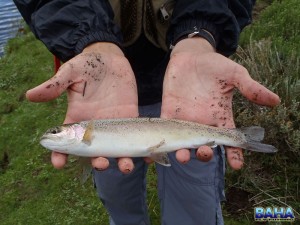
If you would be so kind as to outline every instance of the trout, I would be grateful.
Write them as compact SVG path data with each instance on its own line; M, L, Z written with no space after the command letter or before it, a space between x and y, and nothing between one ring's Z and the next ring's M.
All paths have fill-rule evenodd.
M236 129L222 128L215 127L192 122L173 119L151 118L129 118L127 119L112 119L84 121L78 123L66 124L49 129L41 138L40 144L46 148L53 151L85 157L150 157L156 162L165 166L170 166L167 153L181 149L190 149L197 148L203 145L214 147L221 145L237 147L252 151L268 153L275 153L277 150L274 146L260 143L263 139L264 135L264 129L257 126Z

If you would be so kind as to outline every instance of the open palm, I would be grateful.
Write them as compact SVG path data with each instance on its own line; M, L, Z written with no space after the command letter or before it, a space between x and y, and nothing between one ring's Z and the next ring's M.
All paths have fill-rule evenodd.
M184 40L177 49L174 49L165 75L163 90L162 111L162 117L167 118L175 118L197 122L204 124L220 127L235 128L232 109L232 104L233 90L236 88L248 99L258 104L272 106L279 104L279 97L252 79L245 68L229 59L217 53L211 48L199 49L184 47ZM226 147L227 159L232 168L237 169L241 168L243 164L243 157L241 149L229 147ZM180 150L177 154L177 159L181 162L186 154L180 154Z
M134 117L138 117L137 94L136 82L129 63L121 51L105 48L100 50L93 48L89 51L83 52L64 64L59 70L56 75L49 80L27 92L27 97L30 101L39 102L48 101L57 98L62 92L67 91L68 99L68 107L64 123L71 123L86 120L106 118ZM55 167L60 168L66 163L67 156L59 153L54 152L52 155L52 162ZM93 160L94 167L105 169L108 165L108 160L100 157ZM129 160L129 165L124 164L131 167L134 166L130 160L125 158L123 161Z

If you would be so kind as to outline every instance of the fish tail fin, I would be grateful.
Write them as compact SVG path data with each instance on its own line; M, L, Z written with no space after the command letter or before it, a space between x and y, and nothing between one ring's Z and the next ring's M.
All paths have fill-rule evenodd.
M260 143L263 140L265 131L264 128L257 126L253 126L251 127L247 127L238 129L245 135L247 141L242 148L253 151L267 153L274 153L278 151L274 146L266 144Z
M268 153L274 153L278 151L279 150L274 147L274 146L266 144L261 143L256 141L250 140L251 141L247 141L246 145L242 148L244 148L248 150L259 152Z
M264 139L265 129L261 127L257 126L250 126L252 127L247 127L239 128L238 130L242 132L246 137L246 138L251 140L260 142L261 141Z

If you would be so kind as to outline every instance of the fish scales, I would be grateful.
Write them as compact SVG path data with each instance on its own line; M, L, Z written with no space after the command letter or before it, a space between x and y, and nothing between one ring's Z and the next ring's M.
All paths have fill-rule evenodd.
M148 146L143 148L145 149L149 148L165 139L165 145L160 147L156 152L169 150L167 143L173 143L173 147L177 143L179 148L192 147L198 147L204 144L220 140L223 136L223 143L215 143L218 144L225 144L224 142L233 140L239 141L239 143L244 143L243 137L233 130L229 129L224 129L220 130L219 128L211 127L185 121L159 119L155 118L150 119L146 118L142 118L140 119L130 119L117 121L113 120L101 121L98 123L94 122L93 125L95 133L102 132L98 134L99 138L105 136L108 138L117 140L117 137L121 136L127 138L126 141L134 140L140 142L135 138L140 138ZM82 125L86 128L88 123L84 122ZM194 142L194 146L190 145ZM148 141L144 140L146 137ZM199 137L202 137L202 141ZM130 131L130 133L126 132Z
M157 160L166 160L166 153L174 151L183 148L197 148L203 145L207 145L211 146L218 145L224 145L248 149L253 151L266 152L275 152L276 148L270 145L263 144L255 140L260 140L264 133L263 128L257 127L238 129L219 128L192 122L173 119L151 118L132 118L128 119L114 119L85 121L77 123L64 125L50 129L41 137L41 144L45 147L51 150L64 153L87 157L94 157L98 156L109 157L151 157Z

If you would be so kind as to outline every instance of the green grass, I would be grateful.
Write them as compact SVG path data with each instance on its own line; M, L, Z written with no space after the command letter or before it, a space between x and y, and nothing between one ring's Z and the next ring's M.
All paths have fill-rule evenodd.
M281 54L285 54L289 55L293 52L300 53L300 5L298 0L273 0L271 5L266 8L255 20L252 26L247 27L243 32L241 36L240 44L244 46L248 44L250 39L258 41L258 40L267 39L271 41L273 46L279 46ZM258 5L264 5L267 1L258 1Z
M66 95L50 102L38 104L28 102L25 98L25 91L45 81L53 75L53 57L40 42L36 40L31 33L27 32L24 36L11 40L7 48L7 55L0 60L0 201L0 224L6 225L19 224L108 224L108 216L97 196L90 179L82 186L80 182L80 167L76 158L72 158L64 170L56 170L51 166L50 153L39 145L39 138L44 131L54 125L62 123L66 108ZM238 126L259 125L266 128L266 137L265 142L276 146L280 151L274 155L268 155L245 152L245 168L240 171L227 170L226 179L226 189L229 198L232 191L234 197L246 195L239 202L235 202L239 207L229 204L223 205L223 209L226 225L254 224L253 219L253 210L257 203L263 206L280 206L289 205L300 213L299 171L300 145L300 106L299 35L299 18L300 12L298 0L289 1L275 1L261 13L257 17L254 24L246 30L242 37L241 47L233 58L245 66L253 77L280 95L282 102L280 106L273 109L268 109L248 103L241 96L236 95L234 103L236 121ZM160 215L155 168L151 165L147 177L148 204L152 225L160 225Z
M237 127L242 126L258 125L264 127L266 130L265 142L275 146L280 150L274 155L268 155L245 152L245 166L243 170L239 171L235 171L227 170L227 190L233 187L242 191L246 191L249 195L249 199L245 203L250 203L250 207L242 212L243 215L252 219L254 206L283 206L287 205L293 207L298 220L300 215L299 167L300 149L300 51L300 5L297 0L286 1L275 1L262 12L256 19L253 25L249 26L242 35L241 42L242 48L239 48L234 58L238 62L246 67L252 77L260 82L279 95L281 99L280 106L270 109L254 105L246 101L239 95L235 95L234 108Z
M62 122L66 106L65 96L48 103L36 104L28 102L24 97L25 91L51 77L53 73L52 67L52 57L41 43L35 40L32 34L28 33L23 37L15 39L9 44L7 56L0 60L0 84L1 88L0 95L0 120L1 130L0 137L1 141L0 146L0 217L1 224L100 224L107 224L107 215L97 197L91 181L82 186L79 181L80 169L75 160L71 160L65 170L54 170L50 162L50 153L42 148L38 143L40 135L49 127Z
M1 128L0 137L0 221L1 225L30 224L108 224L108 215L98 198L90 178L83 186L80 181L81 169L76 159L72 158L64 170L57 170L52 167L50 160L50 152L42 148L39 144L39 138L44 131L50 127L62 123L66 108L66 95L50 102L38 104L28 102L25 98L25 91L50 78L53 74L53 57L40 42L35 39L30 32L23 36L10 41L7 50L7 55L0 60L0 124ZM148 176L148 200L149 210L153 224L159 224L159 217L160 213L158 199L156 191L156 184L155 167L150 166Z

